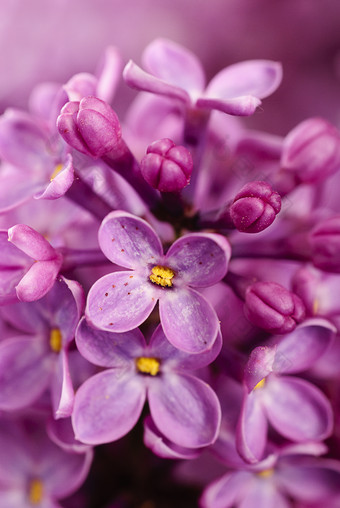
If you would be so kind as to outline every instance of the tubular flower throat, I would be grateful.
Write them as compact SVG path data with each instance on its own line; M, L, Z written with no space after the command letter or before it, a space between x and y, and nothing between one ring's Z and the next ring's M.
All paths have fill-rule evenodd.
M163 266L157 265L152 268L151 273L149 277L151 281L152 282L163 287L172 287L172 280L175 275L175 273L170 268Z
M53 352L58 353L61 351L62 347L62 335L60 329L56 328L52 328L50 334L50 338L49 343L51 348Z
M37 505L41 503L43 495L43 485L40 479L33 479L30 484L29 488L29 492L28 494L29 500L32 505Z
M136 359L136 365L138 372L145 374L148 374L152 376L156 376L159 372L160 366L160 361L155 358L149 357L140 357Z

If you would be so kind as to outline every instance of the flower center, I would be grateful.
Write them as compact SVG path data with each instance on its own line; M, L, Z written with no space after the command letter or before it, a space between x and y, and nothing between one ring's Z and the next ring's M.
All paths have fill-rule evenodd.
M61 332L59 328L52 328L50 334L50 339L49 341L51 349L56 353L60 352L62 348L62 336Z
M163 287L172 287L172 280L175 274L170 268L163 266L157 265L152 268L151 273L149 277L151 281L152 282Z
M54 181L52 180L60 173L63 168L63 164L57 164L55 167L55 168L50 178L50 181Z
M265 378L262 379L257 383L253 389L254 390L260 389L263 388L264 384L265 386Z
M41 503L43 495L43 485L40 479L33 479L30 484L29 488L29 492L28 494L29 500L32 505L37 505Z
M266 469L257 473L257 476L264 478L267 478L273 475L274 471L274 469L272 468L268 469Z
M137 369L140 373L147 374L152 375L150 376L155 376L159 373L160 365L160 361L155 358L149 357L138 357L136 360L136 365Z

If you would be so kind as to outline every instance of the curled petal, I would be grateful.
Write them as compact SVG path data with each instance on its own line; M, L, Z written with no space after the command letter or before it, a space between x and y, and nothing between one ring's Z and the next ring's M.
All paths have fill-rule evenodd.
M18 224L8 229L8 240L19 249L32 258L36 260L43 261L50 260L57 257L57 254L55 250L43 236L32 228L24 224Z
M52 288L55 282L62 263L61 257L48 261L40 261L33 263L31 267L16 287L17 296L19 300L28 302L38 300L47 294Z
M68 155L66 161L63 166L61 170L50 182L44 190L39 193L36 193L34 197L37 199L57 199L65 194L72 184L74 180L74 170L71 155Z
M66 350L61 350L56 362L54 377L51 390L52 400L55 418L64 418L70 416L73 408L74 392L69 367L68 356Z
M230 115L241 116L248 116L253 114L258 106L262 103L260 99L248 95L232 99L228 99L202 98L198 99L196 103L197 107L216 110L223 112Z
M144 444L158 456L163 458L172 459L190 459L197 458L200 453L199 449L186 448L177 445L168 440L158 429L149 415L144 422Z
M270 377L266 383L266 396L265 401L266 411L269 421L278 432L289 439L296 441L301 441L322 440L329 436L332 430L333 422L333 416L331 406L325 395L316 387L307 381L290 376L283 376L279 378Z
M174 99L176 99L187 105L190 105L190 96L186 91L179 87L166 82L163 80L159 79L144 71L132 61L130 60L124 69L123 74L124 80L130 87L156 94L165 96Z
M264 452L267 440L267 419L261 402L256 393L252 392L245 395L236 433L236 444L238 452L245 461L249 463L256 463L261 460Z
M189 448L196 448L206 446L216 441L221 419L221 411L218 399L214 391L200 379L182 374L165 374L161 381L155 378L149 386L148 397L151 415L158 429L171 441L181 446Z
M138 377L127 374L125 370L111 369L100 373L88 379L78 390L76 394L72 419L76 439L88 444L101 444L117 440L128 433L135 425L141 413L145 401L146 393L144 386L140 381Z
M184 236L175 241L167 253L166 257L166 261L180 279L191 286L196 287L204 287L212 285L220 281L226 274L231 253L231 248L228 240L221 235L206 233L192 233ZM173 282L176 283L176 277Z
M219 324L217 316L214 310L210 304L201 294L194 290L189 288L181 288L180 290L172 289L168 291L166 289L160 300L159 306L161 323L166 336L173 346L188 353L201 353L211 348L217 336L219 328Z
M158 264L159 257L162 255L162 245L156 233L153 229L146 221L126 212L116 211L109 214L103 221L99 230L98 237L101 249L110 261L124 267L134 269L140 267L144 267L148 264Z
M115 332L125 332L135 328L145 321L157 303L157 299L153 285L145 281L145 277L139 275L134 271L129 272L123 271L106 275L97 281L90 290L88 297L86 311L86 317L90 324L103 330Z

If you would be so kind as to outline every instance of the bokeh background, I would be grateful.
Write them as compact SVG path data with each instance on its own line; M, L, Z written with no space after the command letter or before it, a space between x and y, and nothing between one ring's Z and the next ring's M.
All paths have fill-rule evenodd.
M0 0L0 108L2 112L8 105L25 106L30 91L36 82L45 81L65 82L73 73L81 71L93 71L105 47L109 44L116 45L121 51L124 62L133 57L138 63L144 46L156 37L168 37L186 46L197 54L202 61L209 79L220 69L236 61L254 58L268 58L281 61L284 69L284 79L280 88L249 121L249 125L263 128L274 133L285 134L298 122L310 116L324 116L338 125L340 121L340 0L28 0ZM121 91L121 105L127 96Z

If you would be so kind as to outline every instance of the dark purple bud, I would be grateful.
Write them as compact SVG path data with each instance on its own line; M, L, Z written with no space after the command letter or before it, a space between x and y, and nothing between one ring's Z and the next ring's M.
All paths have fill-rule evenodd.
M299 182L308 183L314 183L322 180L328 177L340 168L340 133L333 125L320 118L312 118L301 123L288 134L284 141L281 162L282 169L293 173Z
M174 142L167 138L153 142L147 149L147 153L143 158L141 162L141 171L143 176L150 186L162 192L178 192L188 185L191 175L193 167L193 162L190 152L183 146L176 146Z
M310 242L312 254L312 259L315 266L325 271L331 272L340 273L340 216L338 215L325 220L318 224L313 230L310 235Z
M274 282L256 282L248 287L246 291L244 311L247 318L253 324L273 333L287 333L292 331L300 321L302 321L305 315L305 308L300 298L279 284Z
M121 127L117 115L109 105L103 101L95 97L90 96L84 98L79 102L69 102L62 108L61 113L57 120L57 124L60 134L69 145L81 152L92 157L101 157L105 154L110 152L116 148L121 138Z
M279 194L273 190L268 183L260 181L256 181L247 183L234 198L234 201L230 208L230 216L236 228L241 232L256 233L262 231L271 225L281 208L281 198Z

